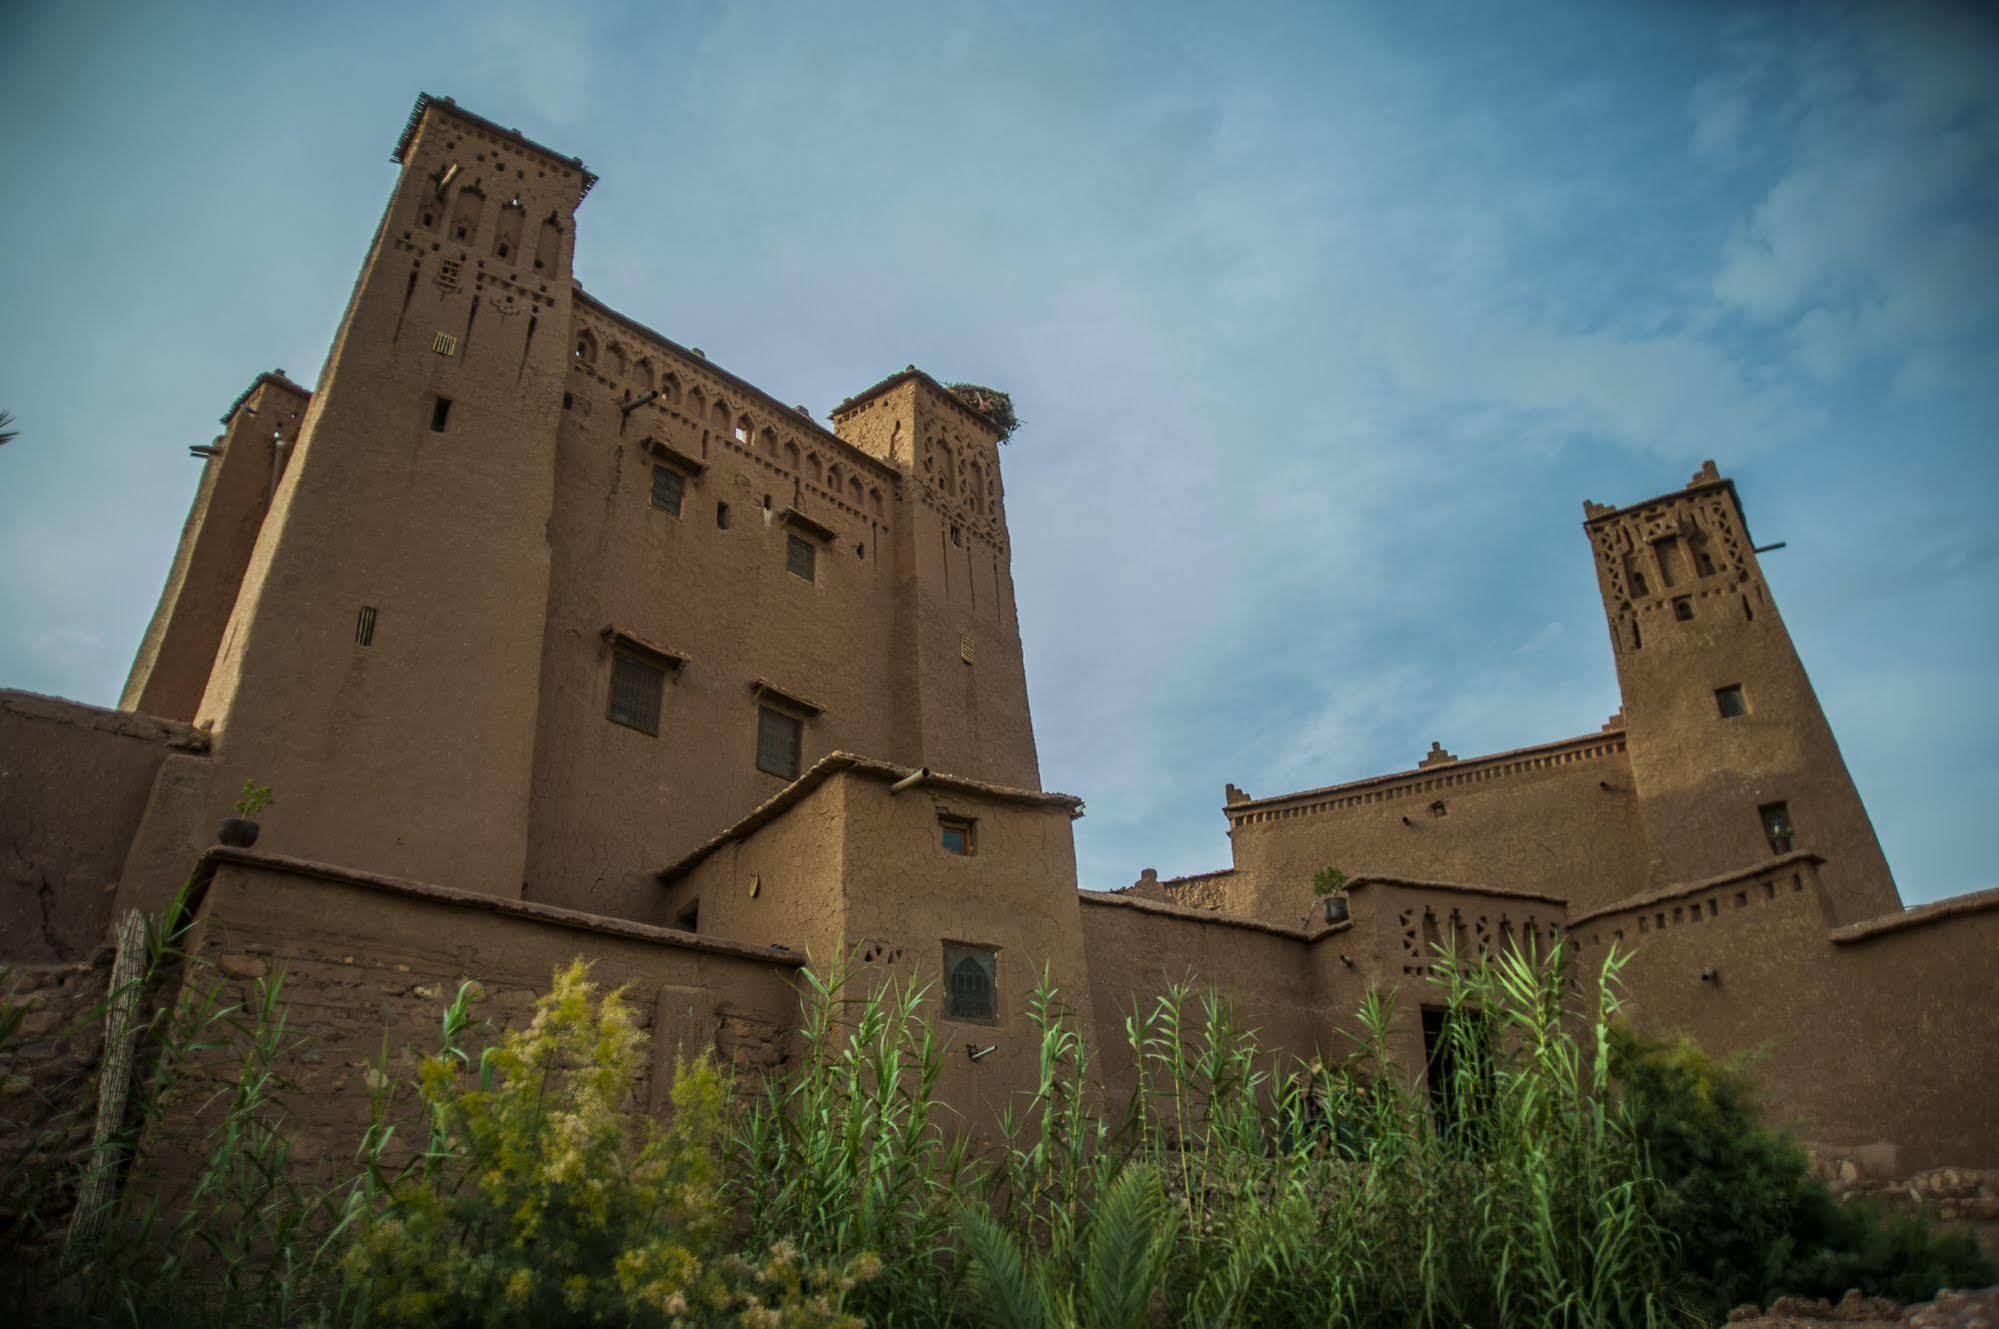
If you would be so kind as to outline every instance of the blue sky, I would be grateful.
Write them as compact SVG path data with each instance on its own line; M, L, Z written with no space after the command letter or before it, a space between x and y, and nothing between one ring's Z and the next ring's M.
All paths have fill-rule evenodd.
M588 162L604 179L579 216L578 275L591 291L775 393L821 410L906 363L1011 389L1027 424L1004 458L1020 605L1044 782L1090 800L1077 840L1086 885L1224 865L1223 781L1266 794L1411 766L1433 738L1466 755L1594 730L1617 704L1580 501L1630 501L1678 485L1707 456L1738 479L1757 539L1788 541L1766 569L1911 903L1999 883L1999 519L1999 23L1972 6L1683 3L1180 5L755 4L541 7L503 1L449 5L9 5L0 19L0 180L11 225L0 253L0 400L24 433L0 453L0 683L113 704L165 571L217 414L261 368L313 381L393 176L386 157L417 90L444 94Z

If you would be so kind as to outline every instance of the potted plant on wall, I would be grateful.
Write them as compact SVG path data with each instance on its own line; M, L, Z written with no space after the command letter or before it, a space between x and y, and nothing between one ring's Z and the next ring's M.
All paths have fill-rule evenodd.
M1329 866L1318 871L1313 878L1314 896L1323 902L1322 907L1325 921L1329 924L1345 921L1349 916L1349 906L1344 891L1349 879L1346 873L1336 868Z
M257 784L254 780L246 778L239 799L234 806L235 816L222 820L218 836L220 843L228 847L248 848L254 845L260 833L260 825L254 818L273 801L271 786Z

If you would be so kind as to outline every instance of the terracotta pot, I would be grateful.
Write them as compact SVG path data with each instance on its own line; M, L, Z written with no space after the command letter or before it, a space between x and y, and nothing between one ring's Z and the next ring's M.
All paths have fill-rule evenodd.
M237 817L231 817L222 821L218 834L219 842L227 847L248 848L254 845L260 833L259 823L253 820Z

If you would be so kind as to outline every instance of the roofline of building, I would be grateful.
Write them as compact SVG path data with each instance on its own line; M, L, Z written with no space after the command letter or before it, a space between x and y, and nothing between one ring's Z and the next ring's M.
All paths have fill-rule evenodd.
M1599 523L1611 520L1660 503L1667 502L1685 495L1711 490L1725 491L1742 525L1744 534L1753 548L1754 543L1749 532L1749 525L1734 481L1731 477L1717 476L1713 478L1698 477L1687 486L1632 503L1619 506L1599 506L1586 503L1586 515L1583 525L1586 530Z
M1223 812L1233 821L1239 813L1270 810L1284 804L1390 785L1401 781L1431 778L1441 774L1454 774L1495 764L1625 737L1625 730L1622 726L1603 729L1596 732L1500 752L1413 768L1305 790L1224 804Z
M227 426L237 411L243 406L258 387L267 383L294 393L309 400L313 392L290 379L282 368L261 373L234 399L221 418L221 423Z
M1555 905L1566 909L1569 903L1567 898L1547 893L1517 888L1410 878L1370 873L1351 878L1341 889L1348 893L1369 886L1380 886L1492 897Z
M1836 944L1851 944L1884 935L1980 913L1999 911L1999 886L1904 909L1898 912L1860 921L1834 929L1829 935Z
M846 399L833 409L832 414L835 418L851 410L907 381L914 380L926 386L982 427L998 434L1004 433L995 422L966 403L947 387L923 370L911 365Z
M1798 851L1769 859L1745 868L1690 882L1675 884L1642 892L1571 917L1565 921L1565 927L1572 930L1581 925L1615 915L1642 910L1724 886L1802 865L1818 866L1826 861L1823 856L1809 851Z
M327 863L252 850L218 846L207 849L194 870L195 890L204 891L220 866L233 865L306 877L424 902L478 910L598 934L793 967L802 967L807 960L797 953L571 909L353 869Z
M630 330L654 340L695 368L712 373L743 392L759 398L783 420L800 422L807 430L874 468L887 478L899 480L902 474L898 468L841 437L812 417L714 362L703 353L699 354L638 320L613 308L587 292L580 284L572 282L574 297L593 311L622 324Z
M727 843L743 839L800 802L816 788L835 775L846 773L890 783L920 775L922 785L1013 803L1065 809L1073 818L1082 815L1083 800L1075 795L994 785L953 775L906 767L837 750L822 758L756 809L657 873L656 880L669 884L678 880Z
M579 203L598 181L598 176L586 168L580 158L565 155L526 137L518 130L503 126L467 110L449 97L420 92L389 160L399 165L403 163L422 123L425 112L435 105L477 127L505 138L553 162L580 171L583 182L578 198Z
M1129 909L1198 924L1208 924L1264 933L1299 942L1314 940L1319 935L1253 918L1127 895L1117 891L1098 891L1079 888L1077 893L1080 903Z

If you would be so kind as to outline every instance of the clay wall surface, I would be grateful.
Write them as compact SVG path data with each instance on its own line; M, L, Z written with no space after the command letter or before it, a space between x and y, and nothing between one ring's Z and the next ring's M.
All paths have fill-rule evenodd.
M224 416L225 431L215 442L221 451L206 460L164 589L121 696L118 708L180 721L194 720L260 529L291 447L295 443L310 393L279 372L262 374Z
M252 557L199 717L215 722L216 786L227 791L249 776L275 787L278 803L264 830L271 849L518 897L522 885L548 559L554 433L568 362L570 216L586 183L580 166L438 103L422 104L398 156L404 164ZM549 241L506 241L515 221ZM363 608L376 610L368 641L360 628Z
M208 739L190 726L12 690L0 692L0 962L80 959L104 943L122 867L164 762L177 755L198 763Z
M1090 1002L1094 1010L1100 1070L1114 1102L1122 1103L1135 1088L1135 1060L1126 1035L1127 1016L1148 1013L1175 984L1192 989L1183 1009L1183 1024L1199 1024L1199 995L1212 987L1230 1000L1240 1020L1280 1069L1293 1059L1343 1055L1347 1047L1331 1015L1341 997L1359 998L1360 986L1332 993L1322 991L1314 944L1301 932L1113 894L1079 891L1084 945L1091 972Z
M13 1217L16 1205L33 1202L37 1197L23 1190L24 1183L70 1178L87 1155L96 1105L95 1076L103 1045L105 999L114 951L107 945L86 959L58 964L14 964L0 993L0 1004L25 1011L15 1036L0 1047L0 1175L10 1179L9 1193L0 1197L0 1223Z
M891 635L896 589L889 550L898 513L895 474L788 408L777 408L710 365L580 299L576 339L587 353L573 358L556 440L556 500L549 528L551 573L540 687L527 897L627 917L648 917L658 893L653 874L790 783L757 767L759 679L818 710L804 717L799 769L836 748L911 760L898 738ZM606 627L685 658L665 682L657 737L607 719L613 653ZM685 477L678 516L651 501L655 464ZM787 545L794 534L816 549L812 581L787 570ZM620 404L663 387L665 395L626 414ZM793 510L830 534L784 520ZM717 504L729 508L729 527L718 525Z
M965 1116L964 1126L986 1140L1001 1110L1022 1105L1036 1083L1039 1036L1028 1020L1029 997L1044 976L1075 1005L1083 1033L1094 1040L1089 1008L1080 998L1093 987L1078 919L1071 811L1067 806L1025 803L927 784L893 794L887 780L849 775L842 865L846 943L871 970L869 982L888 977L931 984L924 1010L945 1057L938 1093ZM992 1023L948 1018L942 997L943 947L947 941L996 949L997 1020ZM963 857L942 849L939 816L963 817L974 822L975 852ZM996 1049L974 1061L971 1053L990 1047Z
M1862 801L1764 578L1733 486L1710 465L1684 490L1619 510L1587 505L1589 534L1610 631L1649 858L1647 884L1656 887L1737 870L1771 855L1758 807L1784 801L1795 831L1790 847L1825 856L1824 880L1843 922L1899 909L1900 901ZM1724 717L1716 690L1737 685L1742 688L1747 714Z
M289 1100L298 1124L298 1163L307 1168L348 1166L369 1112L369 1074L387 1038L393 1076L404 1075L437 1046L440 1013L466 978L477 980L485 994L477 1013L505 1027L526 1020L555 970L580 956L590 962L594 982L623 986L636 1022L652 1039L652 1061L639 1086L640 1101L656 1113L663 1108L674 1058L714 1048L726 1062L748 1071L782 1066L791 1055L796 1009L792 961L664 930L260 855L219 849L208 860L213 873L200 907L191 952L214 967L192 970L191 983L222 981L229 995L247 999L257 979L282 975L291 1026L310 1041L278 1069L297 1086Z
M1894 1176L1936 1167L1999 1166L1999 1100L1983 1091L1984 1069L1999 1066L1999 1008L1991 999L1994 955L1999 955L1999 891L1830 930L1835 906L1813 855L1792 855L1755 869L1655 895L1626 909L1580 918L1570 926L1590 964L1614 941L1633 952L1624 975L1629 1015L1641 1029L1658 1036L1688 1035L1712 1055L1753 1054L1751 1069L1777 1120L1802 1119L1804 1139L1833 1151L1879 1145Z
M1325 789L1227 805L1235 871L1226 884L1231 910L1294 927L1313 905L1313 875L1329 865L1355 878L1370 874L1548 892L1585 907L1629 896L1644 886L1644 849L1622 732L1610 731L1512 752L1448 763Z

